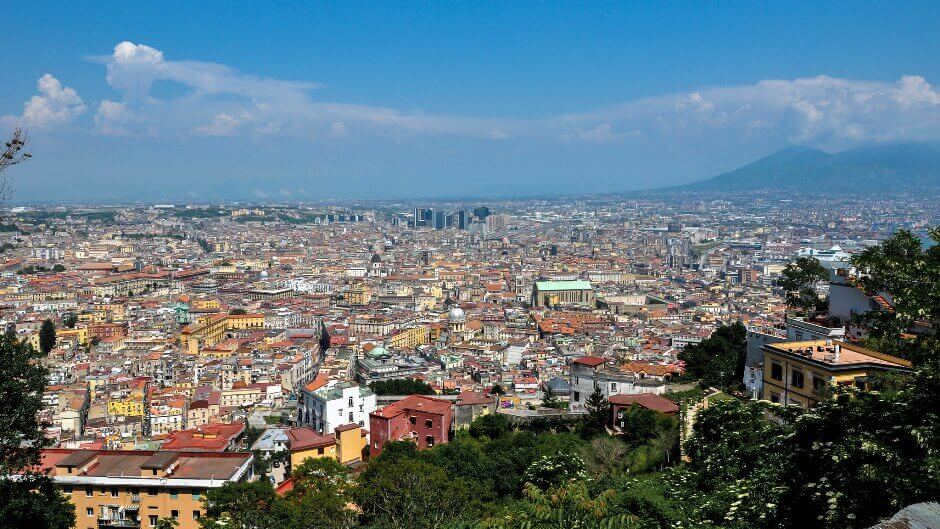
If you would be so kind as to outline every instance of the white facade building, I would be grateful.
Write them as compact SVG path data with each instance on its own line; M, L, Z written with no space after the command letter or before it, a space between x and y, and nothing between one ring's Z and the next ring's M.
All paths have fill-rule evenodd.
M369 414L375 411L377 407L375 394L367 387L358 385L352 382L335 380L328 382L323 386L313 390L305 388L302 392L300 403L299 422L300 426L309 426L321 434L333 432L336 427L353 423L365 428L369 419Z

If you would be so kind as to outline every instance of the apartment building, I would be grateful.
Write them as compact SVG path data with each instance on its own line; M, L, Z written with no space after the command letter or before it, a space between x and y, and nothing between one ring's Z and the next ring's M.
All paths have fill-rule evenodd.
M828 386L841 385L853 385L864 390L869 389L868 375L881 371L911 372L911 363L906 360L844 342L833 340L815 340L809 341L770 343L764 345L763 399L782 404L798 404L805 407L810 407L818 402L820 392Z
M376 396L368 387L359 385L352 382L335 380L327 381L319 379L306 386L301 393L299 416L299 424L303 426L309 426L319 433L330 432L340 425L355 424L363 428L370 414L376 410Z
M155 527L160 518L174 518L179 524L178 529L199 529L198 521L204 512L203 497L208 490L220 487L229 482L251 479L252 457L251 453L202 453L167 451L121 451L57 449L53 448L42 451L42 466L50 471L55 486L65 494L76 507L76 529L102 529L106 528L147 529Z

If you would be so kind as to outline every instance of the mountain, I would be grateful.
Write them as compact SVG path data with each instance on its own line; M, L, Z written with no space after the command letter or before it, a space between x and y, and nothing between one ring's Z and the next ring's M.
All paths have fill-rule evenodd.
M707 191L772 190L844 192L883 192L914 188L940 189L940 144L906 143L865 146L831 154L823 151L806 147L789 147L737 169L697 182L681 186L678 190Z

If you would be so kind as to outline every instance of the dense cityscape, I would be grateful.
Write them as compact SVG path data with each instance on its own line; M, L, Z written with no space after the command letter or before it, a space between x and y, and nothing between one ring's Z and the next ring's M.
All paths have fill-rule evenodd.
M59 1L5 2L0 33L0 467L0 529L940 529L940 88L940 2L927 0L828 2L387 2Z
M289 497L309 475L308 462L326 459L365 477L390 444L410 443L418 452L469 439L499 437L491 429L545 432L579 439L576 457L615 456L604 476L627 464L638 476L689 460L696 414L727 398L815 408L829 385L870 390L881 375L912 373L911 360L865 347L869 329L859 314L895 311L889 293L865 289L853 260L899 230L925 235L938 218L937 201L914 196L838 199L821 206L815 196L738 195L594 196L471 203L225 204L12 207L5 213L2 276L3 324L8 337L43 353L46 381L37 418L43 429L42 463L75 506L77 527L155 527L168 518L186 529L238 515L199 502L225 483L268 483L273 494ZM400 521L376 509L359 515L377 526L423 526L427 521ZM731 351L707 358L721 333L727 333ZM811 276L799 286L785 282L797 277L796 262ZM542 456L551 459L570 454L557 446ZM802 303L801 290L809 289L811 303ZM443 513L440 522L460 519Z

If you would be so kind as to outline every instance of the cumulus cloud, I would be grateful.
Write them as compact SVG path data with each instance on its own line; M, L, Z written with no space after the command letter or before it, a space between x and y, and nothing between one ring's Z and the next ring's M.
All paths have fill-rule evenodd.
M859 143L904 140L940 140L940 96L923 77L906 75L894 83L851 80L820 76L790 80L766 80L750 85L711 88L690 93L647 98L589 112L564 116L565 138L578 137L589 141L597 135L583 133L610 122L614 127L641 131L645 134L674 138L720 134L752 136L758 134L795 143L810 143L822 146L841 147Z
M111 55L96 59L106 64L108 84L122 95L123 111L140 123L169 134L190 133L206 136L252 135L258 137L277 135L316 139L345 137L351 135L385 137L396 141L415 136L455 136L504 141L508 139L602 143L667 140L677 145L684 141L760 139L768 143L802 143L835 148L866 142L940 139L940 94L921 76L907 75L894 82L877 82L821 76L788 80L766 80L747 85L716 87L627 101L617 105L557 116L505 118L435 114L315 99L316 83L270 79L247 74L218 63L168 59L161 51L148 45L125 41L116 45ZM186 89L182 96L157 98L152 93L157 82L177 83ZM95 115L97 128L113 120Z
M197 127L194 131L194 134L206 136L231 136L235 134L236 128L239 124L240 120L237 118L225 113L220 113L213 117L211 123Z
M123 136L132 135L133 133L129 126L134 120L135 116L128 108L126 103L104 100L99 103L98 109L94 117L95 126L97 131L106 135Z
M5 116L3 120L28 127L42 128L65 124L70 122L86 110L86 106L76 91L69 87L64 87L60 81L50 74L45 74L37 82L38 94L31 97L24 105L22 116Z

